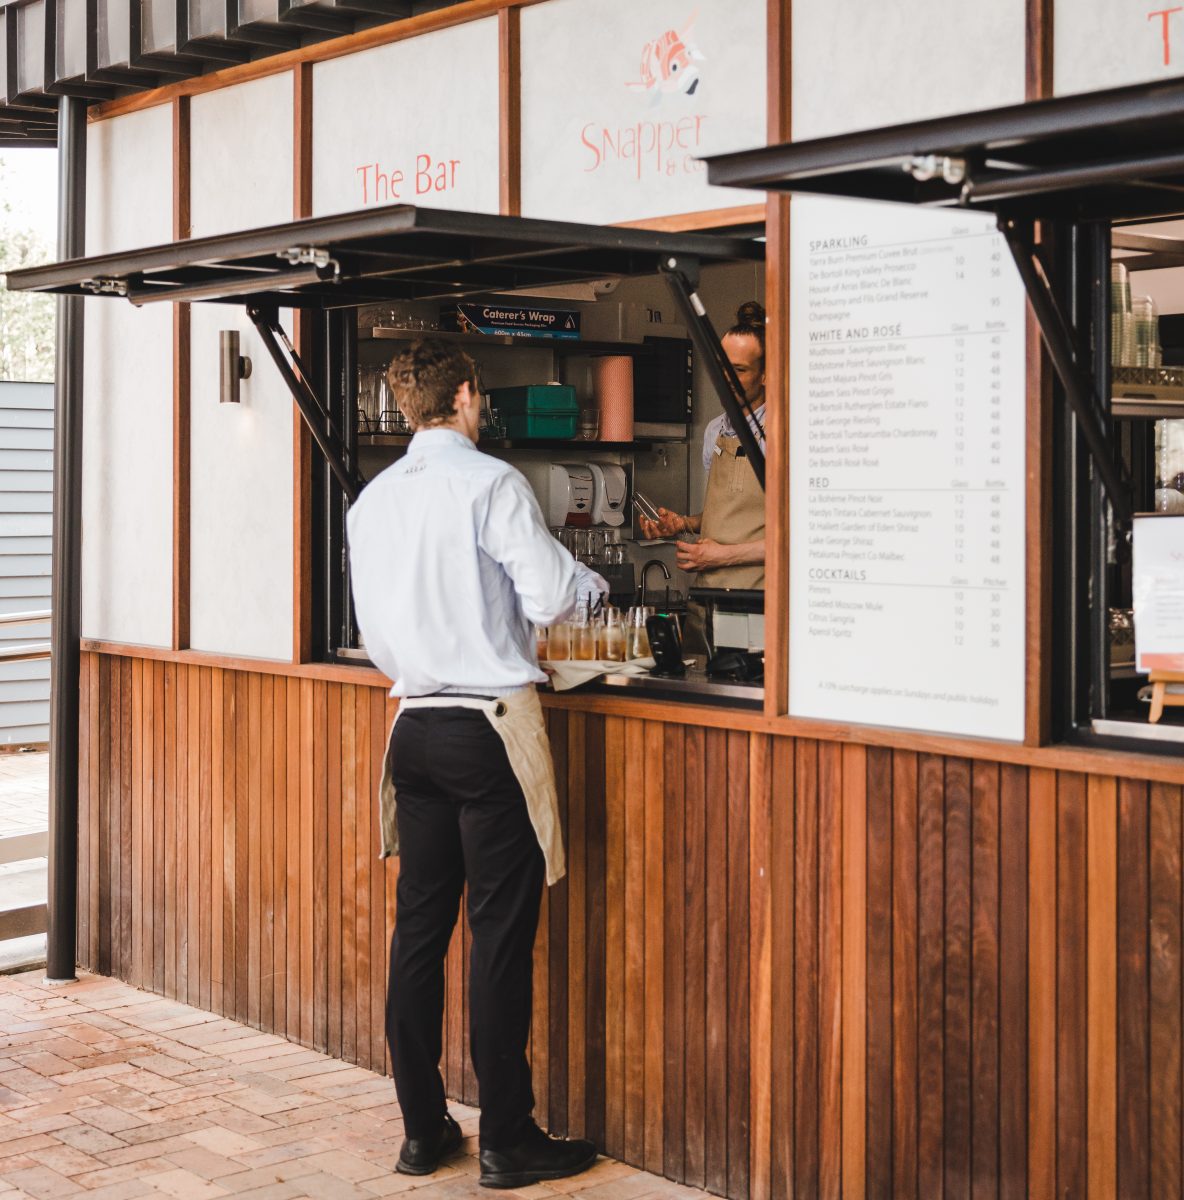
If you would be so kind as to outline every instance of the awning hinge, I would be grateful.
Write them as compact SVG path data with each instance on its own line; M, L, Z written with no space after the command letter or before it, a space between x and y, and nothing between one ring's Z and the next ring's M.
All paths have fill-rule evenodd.
M321 270L331 267L335 279L339 272L339 265L326 248L312 246L292 246L276 255L293 266L304 265L311 265Z
M967 176L967 159L957 156L928 154L926 155L915 155L902 164L902 169L911 175L914 180L921 183L928 182L939 177L947 184L956 185L963 183Z
M83 281L79 284L82 290L90 292L95 295L112 295L125 298L128 294L128 285L126 280L112 278L100 277Z

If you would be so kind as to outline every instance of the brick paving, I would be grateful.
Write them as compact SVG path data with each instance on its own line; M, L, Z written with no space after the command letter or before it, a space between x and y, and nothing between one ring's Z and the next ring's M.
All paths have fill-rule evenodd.
M454 1103L451 1108L466 1135L465 1151L430 1177L401 1177L392 1170L403 1130L390 1080L248 1027L99 976L83 975L76 984L48 988L39 970L0 978L0 1200L24 1195L38 1200L127 1200L150 1195L195 1200L229 1196L263 1200L364 1200L414 1190L411 1200L463 1200L467 1197L552 1200L578 1193L580 1200L643 1200L647 1197L705 1198L705 1194L604 1158L581 1177L500 1193L478 1188L476 1149L477 1111Z

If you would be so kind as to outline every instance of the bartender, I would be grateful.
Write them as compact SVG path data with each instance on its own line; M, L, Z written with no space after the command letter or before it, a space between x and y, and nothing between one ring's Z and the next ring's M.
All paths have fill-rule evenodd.
M696 587L763 590L765 582L765 495L726 413L722 413L707 425L703 442L703 462L709 476L702 512L687 516L659 507L659 521L638 517L645 538L669 538L688 533L700 535L696 542L678 541L676 564L684 570L697 573ZM763 421L765 406L765 311L759 303L750 300L739 308L735 325L726 332L721 342L755 417Z

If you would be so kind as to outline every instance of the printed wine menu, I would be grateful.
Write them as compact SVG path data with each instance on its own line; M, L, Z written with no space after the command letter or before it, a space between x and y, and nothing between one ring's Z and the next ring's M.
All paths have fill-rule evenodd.
M790 385L790 713L799 716L1003 739L1022 739L1024 730L1025 574L1025 298L1014 264L992 220L970 213L797 197L792 210Z

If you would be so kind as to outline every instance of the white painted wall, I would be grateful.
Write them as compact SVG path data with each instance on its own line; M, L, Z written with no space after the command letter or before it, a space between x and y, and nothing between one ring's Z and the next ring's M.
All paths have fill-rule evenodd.
M192 307L191 414L191 644L195 650L289 660L292 647L293 512L293 402L243 312L236 306L196 305ZM191 112L192 154L192 230L194 237L290 220L293 199L292 74L286 73L193 98ZM239 406L218 403L218 332L224 328L243 331L243 353L252 358L255 372L243 385Z
M494 213L499 209L499 107L497 18L493 17L321 63L313 68L313 214L322 215L393 203Z
M1021 102L1024 98L1025 30L1025 0L901 0L830 0L826 3L798 3L793 6L792 39L792 102L795 139L811 138Z
M764 195L708 186L700 156L763 145L766 140L766 25L764 0L615 0L554 0L522 10L522 201L524 216L606 223L764 202ZM660 54L664 38L680 38L688 57ZM642 59L665 63L667 69L650 70L648 87ZM693 93L681 90L689 71L699 76ZM658 59L650 58L647 47L657 47Z
M1171 2L1149 3L1144 0L1056 0L1054 18L1054 92L1059 95L1097 90L1177 76L1184 72L1184 10Z
M0 381L0 612L11 614L51 610L52 495L53 483L52 457L54 388L52 384ZM0 744L7 746L48 742L50 663L46 658L37 660L0 662ZM50 640L50 621L0 626L0 646L7 647Z
M122 300L100 299L85 304L82 586L82 636L163 647L172 643L172 314L169 305L135 309ZM88 126L86 253L90 255L169 242L172 232L172 119L170 106L165 105Z

